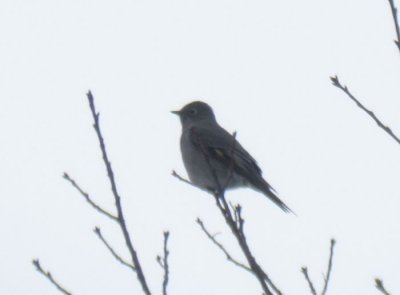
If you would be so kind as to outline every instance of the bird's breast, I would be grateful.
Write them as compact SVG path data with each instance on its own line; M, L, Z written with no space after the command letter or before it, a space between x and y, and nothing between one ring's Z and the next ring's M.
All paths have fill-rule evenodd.
M209 167L208 167L206 162L205 157L202 152L198 148L198 147L193 144L189 136L188 132L183 132L181 138L181 149L182 159L190 180L195 184L203 187L207 187L206 179L208 178L207 171L209 171Z
M211 154L207 160L207 157L199 147L193 144L189 132L183 132L181 138L181 150L183 162L188 175L191 182L198 186L208 189L217 189L216 184L215 175L216 175L221 186L227 182L229 176L229 183L228 188L233 188L241 186L246 186L246 180L232 170L233 173L229 173L229 167L226 166L226 163L223 163L217 159L214 159ZM212 169L214 170L215 174L212 173Z

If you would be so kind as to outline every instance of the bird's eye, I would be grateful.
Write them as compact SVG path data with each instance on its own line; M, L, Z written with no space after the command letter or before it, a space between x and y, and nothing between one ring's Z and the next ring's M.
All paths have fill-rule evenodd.
M194 115L198 112L197 111L196 109L190 109L189 112L189 114Z

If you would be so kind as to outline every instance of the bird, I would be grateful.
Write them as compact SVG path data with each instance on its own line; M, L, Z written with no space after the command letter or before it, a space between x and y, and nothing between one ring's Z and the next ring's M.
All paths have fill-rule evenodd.
M182 131L180 139L180 147L183 162L191 183L198 187L211 192L217 192L221 189L233 189L243 187L250 188L263 194L285 212L293 212L277 195L276 191L272 187L262 176L262 171L255 160L242 146L235 137L218 124L213 110L207 103L200 101L193 101L177 111L171 111L173 114L178 115L182 126Z

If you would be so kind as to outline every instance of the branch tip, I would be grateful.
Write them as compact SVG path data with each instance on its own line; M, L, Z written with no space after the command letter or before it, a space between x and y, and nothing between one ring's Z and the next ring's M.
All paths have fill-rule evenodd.
M32 262L35 267L37 271L47 278L60 292L66 295L70 295L72 294L68 291L57 282L53 277L50 272L51 271L45 271L42 267L39 261L39 259L33 259Z
M317 295L317 293L313 284L309 276L307 267L302 267L301 270L309 286L310 290L313 295Z
M335 76L331 76L330 79L333 84L333 85L337 86L339 84L338 80L338 76L336 74Z
M338 78L339 77L335 76L331 78L333 85L342 90L351 100L355 102L357 106L361 109L370 117L374 120L376 124L390 136L399 144L400 144L400 138L396 135L395 135L391 129L384 124L382 122L375 114L364 106L350 91L347 86L344 85L340 83Z
M390 294L386 289L383 284L383 281L381 279L377 278L375 278L375 285L378 290L385 295L390 295Z

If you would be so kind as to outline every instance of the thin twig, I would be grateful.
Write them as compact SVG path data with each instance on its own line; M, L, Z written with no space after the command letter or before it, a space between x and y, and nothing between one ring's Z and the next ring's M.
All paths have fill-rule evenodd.
M49 271L46 271L42 268L38 259L34 259L32 262L33 264L36 268L36 270L47 278L60 292L66 295L72 295L72 294L59 284L53 277Z
M397 12L397 8L395 7L394 0L388 0L390 5L391 10L394 22L397 39L398 40L394 40L395 43L399 50L400 52L400 31L398 19Z
M377 289L381 292L386 295L390 295L390 294L385 288L383 284L383 281L380 279L376 278L375 280L376 286Z
M112 214L103 209L93 201L91 199L89 195L89 194L82 190L80 186L76 183L74 179L72 179L67 173L63 173L63 178L67 180L74 188L78 190L78 191L92 207L101 213L105 215L115 221L118 221L118 218Z
M164 271L163 286L163 295L167 295L167 287L169 280L169 269L168 258L169 254L168 245L169 232L165 230L164 235L164 245L163 250L164 254L161 263L161 259L158 255L157 259L162 266Z
M306 280L308 283L310 290L313 295L317 295L316 291L312 282L310 278L309 279L308 271L307 267L303 267L301 270L304 275Z
M126 225L121 203L121 199L117 189L116 183L113 170L106 151L106 147L104 141L100 128L99 118L99 114L96 110L94 103L94 98L90 90L87 94L87 96L91 112L94 122L93 126L95 130L100 146L101 151L103 159L107 172L108 178L110 182L111 188L115 201L115 205L117 210L118 222L122 231L126 244L132 259L132 263L136 270L137 277L141 285L143 290L146 295L152 295L146 281L138 256L132 242Z
M240 247L242 250L249 264L250 268L260 283L263 290L267 295L273 295L266 283L265 279L264 272L260 266L256 261L248 246L245 235L243 231L243 224L244 220L240 216L238 210L237 213L239 217L239 222L235 222L235 220L231 212L224 196L224 192L222 190L220 193L216 193L215 196L217 206L220 210L232 232L236 238Z
M244 242L244 247L247 247L247 250L243 250L245 254L245 255L249 255L252 256L252 254L248 246L246 237L244 233L244 220L241 214L242 210L242 208L239 204L234 207L234 216L236 216L237 220L236 222L239 233L239 235ZM271 279L263 269L257 263L253 257L255 265L252 266L253 272L257 278L260 276L265 280L272 289L277 295L282 295L282 293L277 286L273 283ZM251 257L248 258L251 259ZM248 254L245 253L247 252Z
M209 193L213 193L208 190L196 185L188 180L179 175L174 169L171 174L172 176L177 178L179 180L196 188L206 192Z
M337 76L330 77L331 81L332 81L333 85L337 87L346 93L350 99L352 99L357 105L360 108L366 113L376 122L378 126L382 129L389 135L399 144L400 144L400 138L394 134L392 130L381 122L376 116L373 112L368 109L356 98L354 96L349 90L347 87L341 84Z
M103 243L114 257L117 261L131 269L131 270L136 271L135 267L120 257L116 252L105 239L102 234L100 228L96 227L94 230L95 233L98 237Z
M331 239L330 252L329 260L327 270L326 276L324 276L324 285L323 290L321 293L321 295L325 295L327 290L328 285L330 278L330 273L331 275L333 257L334 252L334 248L336 241L333 239Z
M178 175L174 169L171 174L173 175L171 176L173 176L179 179L179 180L188 184L196 187L196 188L198 187L193 184L188 180L182 177L179 174Z
M228 261L230 261L237 266L243 269L252 273L252 270L247 266L233 258L230 253L226 250L224 246L215 239L215 235L211 235L210 233L205 227L202 220L199 218L197 218L196 222L198 223L203 231L210 240L224 253Z

